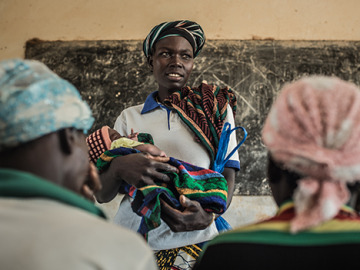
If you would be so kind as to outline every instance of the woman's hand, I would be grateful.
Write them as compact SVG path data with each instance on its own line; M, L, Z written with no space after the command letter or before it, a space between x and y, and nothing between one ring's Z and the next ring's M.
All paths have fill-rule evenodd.
M163 171L179 173L177 168L165 162L169 161L169 157L155 157L146 153L137 153L114 158L111 163L108 169L101 173L100 175L103 188L100 192L96 193L96 197L99 202L107 202L113 199L118 193L121 185L123 181L138 188L148 185L154 185L156 181L169 182L170 180L169 176L163 173Z
M94 202L95 200L95 198L94 193L100 190L101 190L102 186L97 170L94 164L92 163L90 163L89 169L88 178L81 188L81 194L87 199Z
M181 204L185 209L182 211L173 208L168 204L165 201L161 200L161 218L165 221L172 231L176 232L191 231L198 230L202 230L206 228L211 225L214 220L214 214L206 212L201 206L199 202L190 200L183 195L181 195L179 199Z
M179 173L177 168L165 162L169 162L169 157L153 156L147 153L140 153L138 154L133 154L121 157L114 165L117 166L117 170L120 177L122 179L129 184L134 186L138 188L149 185L154 185L156 181L159 181L167 183L171 180L168 175L162 173L163 171Z

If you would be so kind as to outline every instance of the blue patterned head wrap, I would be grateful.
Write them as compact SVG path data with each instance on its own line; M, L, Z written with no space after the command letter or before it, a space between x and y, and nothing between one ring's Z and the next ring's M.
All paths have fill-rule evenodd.
M56 131L63 128L68 128L72 127L86 132L92 125L94 121L88 104L82 100L80 94L74 86L54 73L41 62L30 60L11 59L0 62L0 150L5 148L14 147Z
M144 53L147 58L151 55L151 51L156 42L166 37L173 36L181 36L188 40L193 48L194 54L194 58L198 55L205 43L205 35L200 25L194 22L186 20L178 20L180 21L166 22L162 23L154 27L150 32L146 38L143 43L143 49Z

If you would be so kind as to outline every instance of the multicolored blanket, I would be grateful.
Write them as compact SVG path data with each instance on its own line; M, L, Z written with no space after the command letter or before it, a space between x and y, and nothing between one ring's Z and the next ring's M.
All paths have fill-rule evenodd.
M227 112L227 105L231 106L234 116L236 111L236 97L232 90L228 88L220 88L219 86L202 83L198 88L185 87L175 92L170 96L164 100L164 104L175 109L181 118L195 134L197 138L207 149L210 155L212 163L214 162L217 152L220 138Z
M142 234L146 237L148 232L161 224L161 210L160 197L168 203L174 208L181 209L180 201L178 200L180 195L184 195L190 199L197 201L201 204L205 211L220 214L224 213L226 209L227 193L228 188L226 180L221 173L199 167L174 158L170 157L169 164L178 168L180 173L166 172L162 172L169 176L171 180L171 184L158 183L158 185L151 185L137 189L131 185L125 184L123 188L129 195L133 197L132 208L135 213L142 217L142 221L138 230L138 232ZM104 152L97 161L97 166L100 171L106 170L112 160L116 157L139 152L139 150L122 147Z

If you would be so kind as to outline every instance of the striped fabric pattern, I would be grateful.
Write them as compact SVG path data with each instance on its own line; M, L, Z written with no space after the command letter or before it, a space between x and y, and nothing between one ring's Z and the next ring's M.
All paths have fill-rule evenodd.
M192 46L194 51L194 58L198 55L205 43L205 35L200 25L194 22L187 20L178 20L180 21L164 22L154 27L150 32L146 38L143 43L143 49L144 53L147 58L150 56L152 49L156 42L163 38L171 36L181 36L187 39Z
M167 250L161 250L155 253L156 258L159 270L166 270L189 269L189 266L194 264L200 254L202 250L202 244L199 245L196 244Z
M212 240L211 245L223 243L235 243L239 242L248 243L256 243L278 245L282 245L299 246L303 245L307 246L320 245L350 243L360 243L360 219L358 215L354 210L347 206L343 205L340 211L335 218L309 230L294 234L290 233L290 220L294 219L295 213L294 205L292 201L288 201L281 206L276 216L262 222L236 229L230 232L226 232Z
M129 185L122 187L127 193L133 197L132 208L134 212L143 217L138 232L142 234L146 238L148 232L161 224L160 214L161 210L160 197L175 208L180 208L179 196L184 195L190 199L197 201L201 204L205 211L220 214L224 213L226 209L227 193L228 188L226 179L220 173L207 169L201 168L191 164L170 157L169 164L178 168L180 173L166 172L171 180L171 184L160 183L157 185L151 185L136 189ZM113 158L137 152L138 150L120 147L119 148L107 151L101 155L97 162L97 166L100 171L106 169L109 165Z
M343 205L335 217L316 226L306 230L296 233L292 233L290 229L290 222L295 215L295 210L293 201L289 201L280 206L279 210L276 216L261 222L232 230L220 234L205 244L204 248L193 269L199 270L208 269L222 269L226 261L226 269L293 269L297 270L310 269L352 269L356 265L360 243L360 216L352 209Z
M227 106L229 103L235 116L236 109L236 97L232 90L228 88L220 88L219 86L202 83L198 88L185 87L173 93L171 96L164 100L165 104L175 109L181 118L195 134L200 142L206 147L210 155L212 163L214 162L224 122L227 112Z

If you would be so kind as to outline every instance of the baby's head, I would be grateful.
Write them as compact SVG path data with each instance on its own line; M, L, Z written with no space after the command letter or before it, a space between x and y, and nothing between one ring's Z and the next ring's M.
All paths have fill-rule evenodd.
M112 142L123 137L125 136L122 136L115 130L109 127L108 128L108 132L110 140ZM111 143L109 144L111 145ZM109 147L110 149L110 146Z
M86 139L87 145L88 143L90 161L92 161L95 165L97 161L101 154L110 149L111 145L111 142L122 137L117 131L107 126L103 126L102 128L97 130L89 135Z

